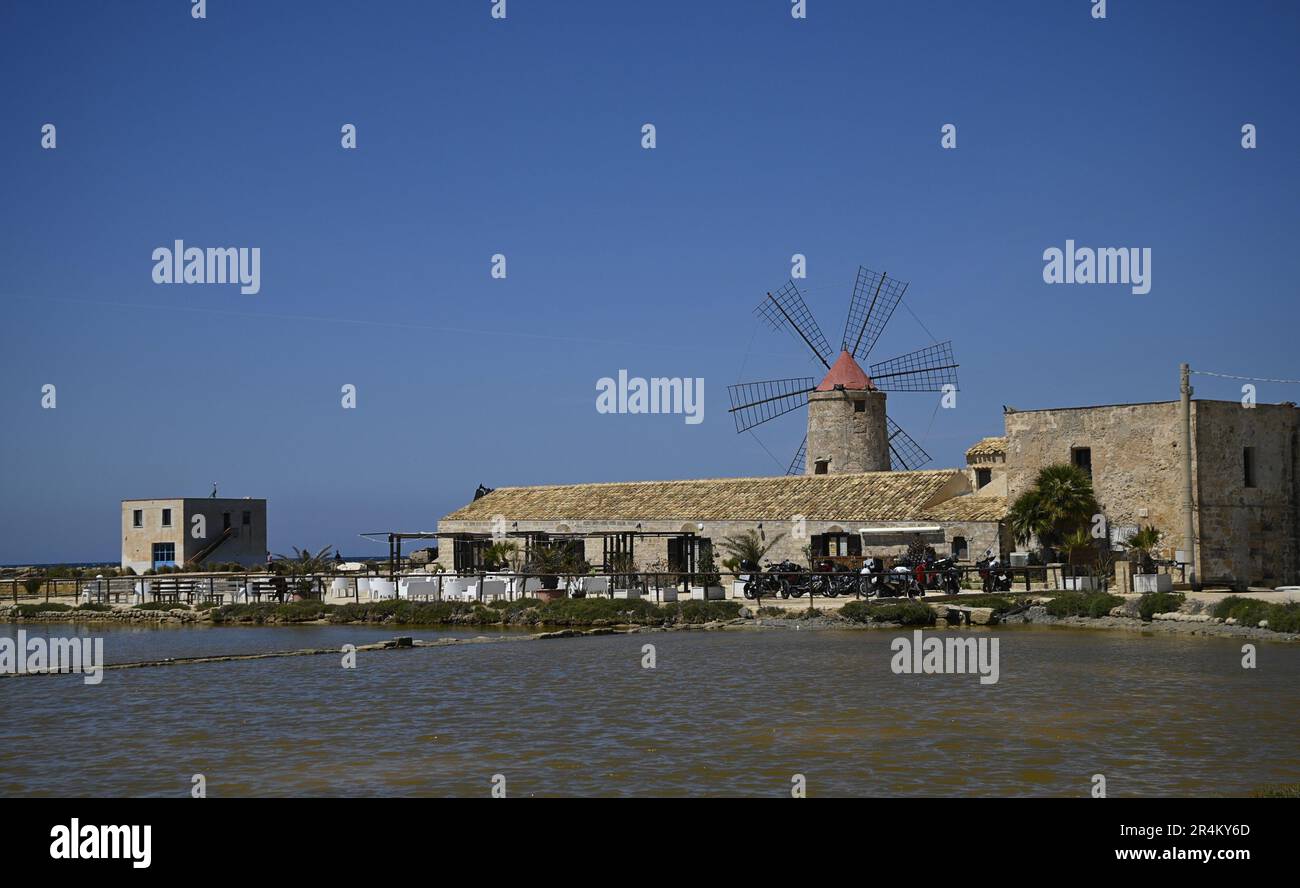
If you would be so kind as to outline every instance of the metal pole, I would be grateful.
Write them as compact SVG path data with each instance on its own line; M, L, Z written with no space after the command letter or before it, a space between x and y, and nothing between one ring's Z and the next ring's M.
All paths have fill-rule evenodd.
M1192 444L1191 421L1191 398L1193 390L1190 384L1190 365L1183 362L1180 366L1180 409L1182 425L1182 436L1184 485L1182 501L1185 547L1185 558L1189 565L1188 577L1193 590L1200 591L1196 565L1193 507Z

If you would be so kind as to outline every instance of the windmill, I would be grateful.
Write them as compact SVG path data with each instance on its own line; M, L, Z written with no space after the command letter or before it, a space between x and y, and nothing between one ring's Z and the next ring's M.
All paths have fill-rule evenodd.
M808 431L786 474L915 469L930 461L930 455L885 413L885 392L937 392L957 383L957 367L949 340L873 364L864 372L859 364L869 357L909 284L859 266L838 356L834 353L793 280L765 298L754 312L775 329L784 328L803 343L828 371L820 383L815 377L800 377L735 384L727 388L738 434L804 406L809 406Z

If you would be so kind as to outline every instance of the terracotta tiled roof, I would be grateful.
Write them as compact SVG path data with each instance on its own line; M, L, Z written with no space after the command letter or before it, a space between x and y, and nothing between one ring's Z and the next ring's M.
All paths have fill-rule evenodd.
M1003 436L995 436L982 439L966 451L967 458L983 456L1005 455L1008 439Z
M933 520L955 522L976 522L985 521L990 522L1002 520L1008 511L1007 499L1002 497L964 495L952 498L928 509L922 517Z
M869 377L848 351L844 350L830 368L826 376L815 389L820 392L832 391L838 385L850 390L867 390L875 388Z
M577 484L560 486L502 487L446 516L444 521L487 521L500 514L507 520L786 520L797 514L809 520L854 521L916 521L949 482L963 474L957 470L928 470L853 474Z

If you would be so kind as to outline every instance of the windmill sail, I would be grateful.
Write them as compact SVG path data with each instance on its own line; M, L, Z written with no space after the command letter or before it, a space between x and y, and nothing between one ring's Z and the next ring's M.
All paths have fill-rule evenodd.
M957 386L957 364L954 358L950 340L911 352L870 366L869 374L877 388L882 391L942 391L945 385Z
M733 415L738 433L746 431L764 422L804 406L817 383L814 377L802 377L737 384L727 387L732 406L729 411Z
M902 298L908 286L906 282L888 278L886 273L876 273L860 265L846 322L842 348L858 360L864 360L869 355Z
M931 461L930 455L909 435L890 418L886 417L889 437L889 445L893 464L892 468L896 470L900 467L906 470L914 470Z
M767 321L775 329L786 328L806 345L828 370L833 354L825 337L795 284L791 280L774 294L770 293L755 310L755 314Z
M805 435L786 473L787 476L804 474L806 467L806 458L807 436Z

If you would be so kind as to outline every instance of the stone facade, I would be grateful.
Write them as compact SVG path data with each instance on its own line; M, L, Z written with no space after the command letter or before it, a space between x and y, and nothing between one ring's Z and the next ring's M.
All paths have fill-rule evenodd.
M1290 584L1300 580L1300 518L1300 462L1297 457L1297 432L1300 413L1292 404L1244 406L1236 402L1192 401L1193 523L1197 538L1197 573L1203 582L1237 586ZM1085 462L1090 469L1097 498L1114 538L1122 539L1139 526L1152 525L1165 533L1164 557L1186 547L1183 538L1182 493L1184 484L1180 404L1171 402L1005 412L1007 498L1011 502L1031 486L1039 469L1054 463ZM1255 486L1246 487L1245 448L1252 448Z
M806 449L806 474L858 473L890 470L891 465L886 415L886 394L878 391L835 389L830 391L814 391L809 396L808 433Z
M1204 580L1271 586L1300 583L1300 411L1290 405L1259 405L1247 409L1237 402L1193 401L1195 506L1200 574ZM1246 448L1250 448L1254 478L1246 479Z
M234 562L251 567L264 565L267 553L267 507L265 499L236 498L175 498L164 499L124 500L121 504L122 539L121 565L141 573L155 566L155 545L170 546L170 563L183 564L200 553L230 527L231 533L205 560L225 563ZM195 516L202 516L205 534L202 538L194 538Z

